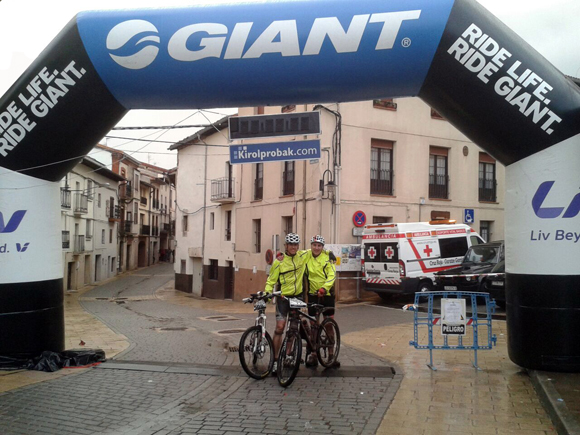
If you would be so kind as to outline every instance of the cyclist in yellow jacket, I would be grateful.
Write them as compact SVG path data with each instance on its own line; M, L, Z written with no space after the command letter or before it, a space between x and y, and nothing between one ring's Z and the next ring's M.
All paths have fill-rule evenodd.
M273 339L275 361L277 361L279 352L282 342L282 336L284 332L287 317L289 310L289 302L287 298L292 297L296 297L303 298L303 280L306 264L311 255L311 251L298 251L300 240L299 235L292 233L288 233L285 239L285 254L282 260L277 259L273 262L265 288L265 292L271 293L277 283L284 298L276 297L276 327ZM276 362L272 373L276 373Z
M324 251L325 240L322 236L318 235L311 238L311 250L312 254L306 263L306 273L308 280L309 287L308 294L308 302L313 303L321 304L330 309L324 312L325 317L334 315L335 300L334 291L334 285L336 276L336 272L334 264L335 257L331 251ZM312 367L316 366L318 362L315 354L311 353L311 349L307 349L306 367ZM311 316L315 315L315 310L309 307L309 313ZM337 360L334 366L339 368L340 364Z

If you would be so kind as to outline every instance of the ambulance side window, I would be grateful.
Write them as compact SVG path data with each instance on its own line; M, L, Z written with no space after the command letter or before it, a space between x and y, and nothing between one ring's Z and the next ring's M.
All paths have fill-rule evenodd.
M478 245L484 243L485 243L482 239L477 236L473 235L471 236L470 237L471 245Z
M465 236L464 237L442 238L439 239L440 249L440 254L441 258L462 257L464 256L468 249L467 240Z

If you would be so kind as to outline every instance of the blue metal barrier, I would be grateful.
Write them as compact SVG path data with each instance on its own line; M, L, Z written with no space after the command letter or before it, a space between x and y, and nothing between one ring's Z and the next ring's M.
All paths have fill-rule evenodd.
M405 309L414 310L414 340L409 343L417 349L429 349L430 355L430 362L429 367L433 370L437 370L433 363L433 349L454 350L474 350L473 366L479 370L477 362L477 350L491 349L496 343L497 338L492 332L492 316L495 312L496 306L495 300L490 299L489 293L475 292L443 291L441 292L427 292L415 293L415 302L413 306L406 306ZM440 327L442 321L441 314L433 313L434 301L444 299L454 299L466 299L466 314L464 331L465 335L450 336L442 333L435 336L433 331L435 327ZM419 342L420 330L427 327L428 333L428 343L424 344ZM480 330L487 330L485 343L480 342ZM457 344L449 344L450 339L457 338ZM478 312L478 302L480 307Z

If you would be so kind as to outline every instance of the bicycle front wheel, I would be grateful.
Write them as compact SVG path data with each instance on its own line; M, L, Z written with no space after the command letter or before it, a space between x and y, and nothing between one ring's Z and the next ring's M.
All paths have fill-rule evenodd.
M239 347L239 357L241 365L245 372L251 377L255 379L262 379L268 376L272 369L274 360L273 344L270 336L267 331L264 338L262 335L262 331L260 326L254 326L247 329L243 334L240 340Z
M283 387L287 387L292 383L296 376L300 365L302 350L302 341L299 335L296 331L288 331L286 336L283 341L278 359L277 370L277 376L279 384Z
M340 347L340 334L338 326L335 320L331 318L325 318L318 329L316 344L316 351L318 359L325 368L332 367L338 358Z

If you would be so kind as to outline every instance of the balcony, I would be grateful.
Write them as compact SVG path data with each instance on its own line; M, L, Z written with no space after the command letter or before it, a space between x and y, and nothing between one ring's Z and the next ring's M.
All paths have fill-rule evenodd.
M150 236L151 234L151 229L149 225L141 225L140 229L140 233L138 234L145 236Z
M120 210L118 205L110 205L109 214L109 222L119 222L120 220Z
M133 193L131 181L128 181L126 184L122 185L120 190L120 194L122 198L132 198Z
M85 236L83 235L75 235L74 238L74 253L81 253L85 251Z
M381 170L380 171L371 169L371 180L370 193L377 195L393 195L393 171L389 171Z
M88 197L86 194L76 193L74 196L74 204L73 211L75 215L85 214L88 213Z
M479 178L479 201L488 202L496 202L496 184L497 186L496 180L492 179L485 179Z
M71 207L71 191L67 188L62 188L60 189L61 203L61 207L63 208L70 209Z
M68 231L62 231L62 248L65 249L69 249L70 247L70 232Z
M152 201L152 205L153 209L159 209L159 200L157 199L153 199Z
M140 204L145 205L146 207L147 203L147 198L145 197L141 197L140 200Z
M223 177L225 178L222 178L211 180L211 201L214 202L222 203L222 204L235 202L234 188L235 180L234 178Z
M161 231L164 232L168 233L171 232L171 224L167 223L163 223L163 226Z
M154 236L159 236L159 228L155 226L154 225L151 229L151 235Z
M429 178L429 198L440 199L448 199L448 177L444 175L440 176L430 175Z
M133 222L129 221L125 221L123 225L122 229L125 234L129 234L133 233Z

